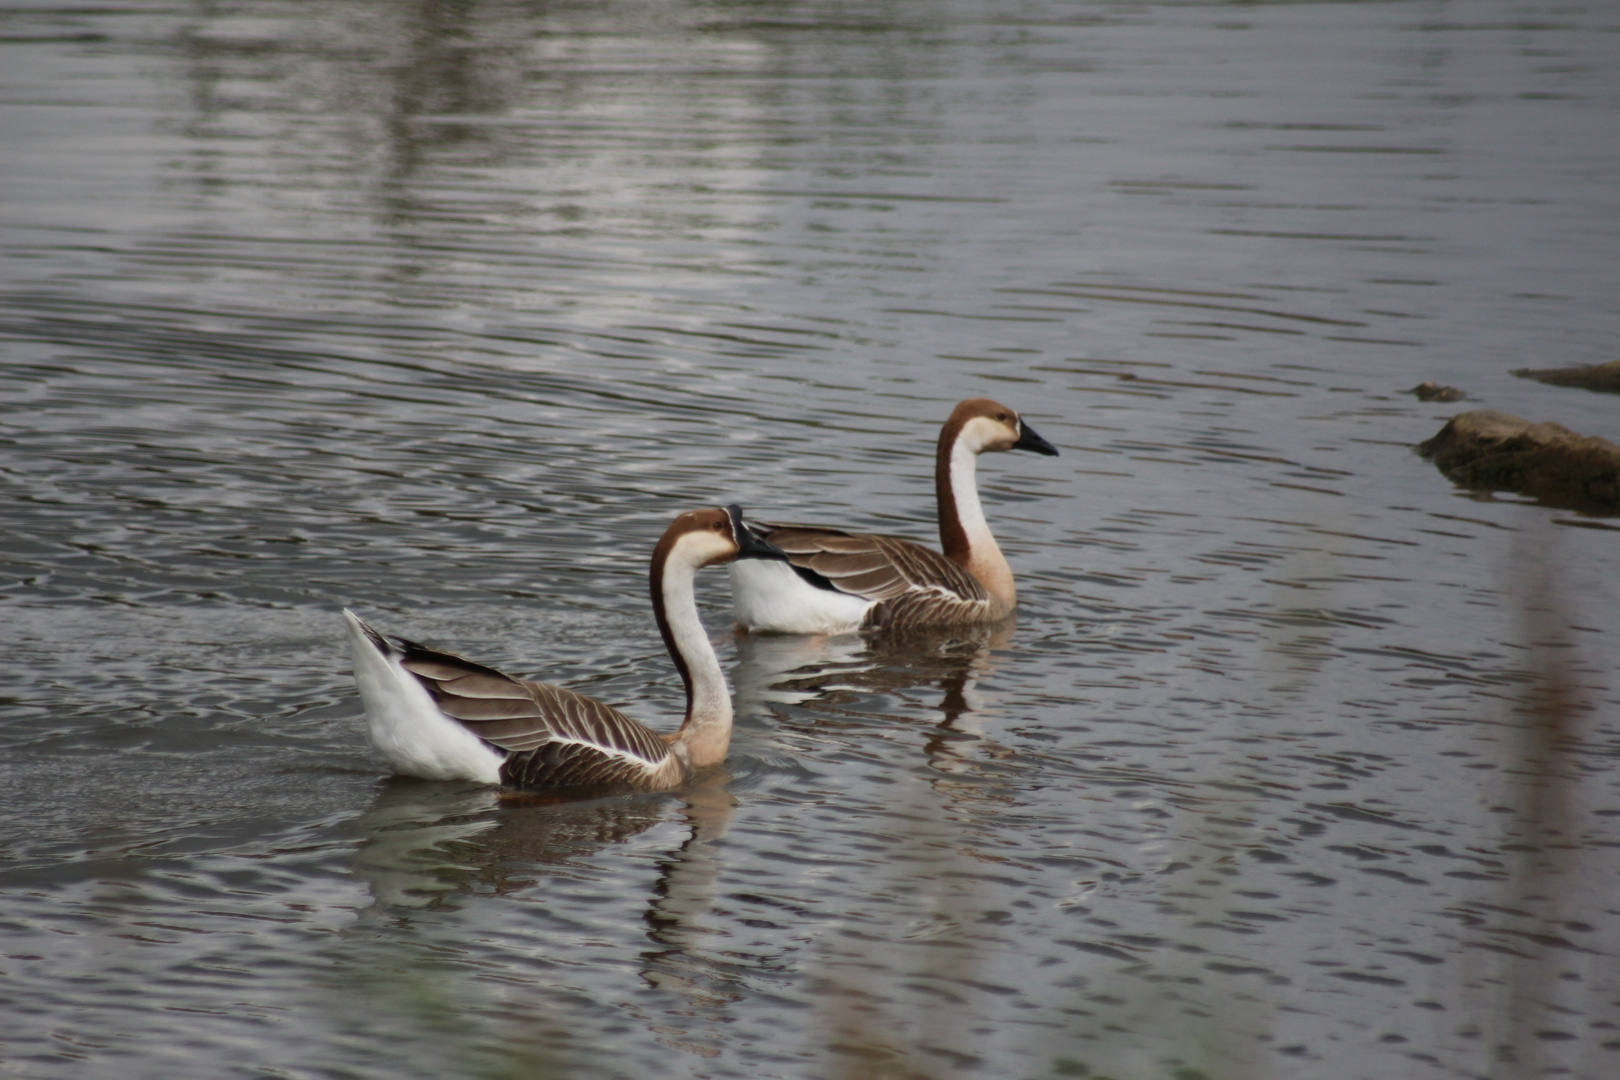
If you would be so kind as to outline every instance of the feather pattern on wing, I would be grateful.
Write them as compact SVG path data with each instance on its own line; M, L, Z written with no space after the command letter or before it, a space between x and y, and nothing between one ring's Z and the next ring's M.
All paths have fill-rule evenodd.
M680 776L681 764L666 741L623 713L591 698L557 686L515 678L497 670L399 638L390 640L402 653L399 661L428 691L439 708L479 738L509 755L501 768L503 782L526 788L631 784L642 788L663 779L665 773Z
M981 622L985 619L991 598L983 585L964 568L942 554L901 537L855 533L826 527L761 523L752 527L761 537L785 553L789 562L810 584L879 602L866 616L866 626L874 628Z

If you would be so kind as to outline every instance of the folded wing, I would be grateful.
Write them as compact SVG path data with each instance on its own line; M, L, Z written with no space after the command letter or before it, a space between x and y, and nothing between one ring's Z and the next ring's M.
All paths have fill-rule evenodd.
M799 575L816 586L879 602L868 615L867 626L898 626L979 621L991 600L983 585L964 568L942 554L900 537L855 533L819 526L760 524L753 527L761 537L785 553Z
M504 783L527 788L629 784L644 785L650 775L672 766L669 744L643 725L599 701L556 686L516 678L457 656L396 638L392 642L403 651L399 663L425 687L440 709L482 740L509 754L501 769Z

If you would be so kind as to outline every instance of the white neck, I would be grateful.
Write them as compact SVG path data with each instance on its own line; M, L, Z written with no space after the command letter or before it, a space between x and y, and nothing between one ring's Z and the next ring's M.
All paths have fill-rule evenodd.
M939 486L942 542L946 553L976 577L991 595L995 607L1002 613L1010 611L1016 602L1016 592L1011 571L987 523L976 487L976 463L982 447L973 436L973 428L970 424L960 432L950 447L948 459L939 463L947 468L945 483ZM953 540L945 520L953 513L960 532ZM948 498L951 506L943 505ZM965 552L960 546L965 542Z
M999 550L986 522L976 485L976 466L979 450L969 446L967 438L958 438L952 448L949 463L949 486L954 502L958 519L975 555L983 548Z
M677 547L665 567L662 582L663 613L669 632L669 642L687 676L688 710L686 718L673 741L676 746L684 748L692 767L699 767L723 760L729 741L732 718L732 708L729 692L720 663L699 616L693 589L697 563L682 557L683 552Z

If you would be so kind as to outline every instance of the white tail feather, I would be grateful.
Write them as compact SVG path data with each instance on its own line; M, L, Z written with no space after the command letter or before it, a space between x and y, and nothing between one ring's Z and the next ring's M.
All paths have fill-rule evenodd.
M362 621L345 608L355 678L365 710L370 741L398 773L433 780L468 780L492 784L500 784L500 768L505 755L483 742L455 720L444 715L415 676L404 669L397 658L375 644Z

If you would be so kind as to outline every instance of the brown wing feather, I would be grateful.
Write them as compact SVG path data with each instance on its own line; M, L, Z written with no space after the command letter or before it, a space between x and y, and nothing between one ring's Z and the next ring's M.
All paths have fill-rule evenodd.
M671 756L668 744L645 726L598 700L557 686L514 678L484 665L400 639L392 639L404 650L400 661L428 691L440 709L483 740L511 754L502 771L508 782L521 786L558 786L579 783L646 783L651 770L663 771ZM589 780L565 780L570 776L603 777Z
M791 564L815 572L840 591L880 602L868 616L868 626L913 626L984 621L990 600L982 584L960 565L940 553L903 538L803 525L760 525L770 543L786 553Z
M501 770L503 781L510 786L532 789L558 788L665 787L664 774L672 772L669 768L660 768L651 778L646 768L624 758L607 755L594 747L572 742L549 742L531 750L509 756Z
M786 553L791 564L819 575L834 587L849 594L875 600L888 599L905 591L911 584L887 553L878 537L813 526L789 526L765 525L767 541Z
M946 590L965 601L976 602L988 602L989 594L975 577L955 561L936 551L902 538L879 536L874 538L880 543L891 561L914 587Z

